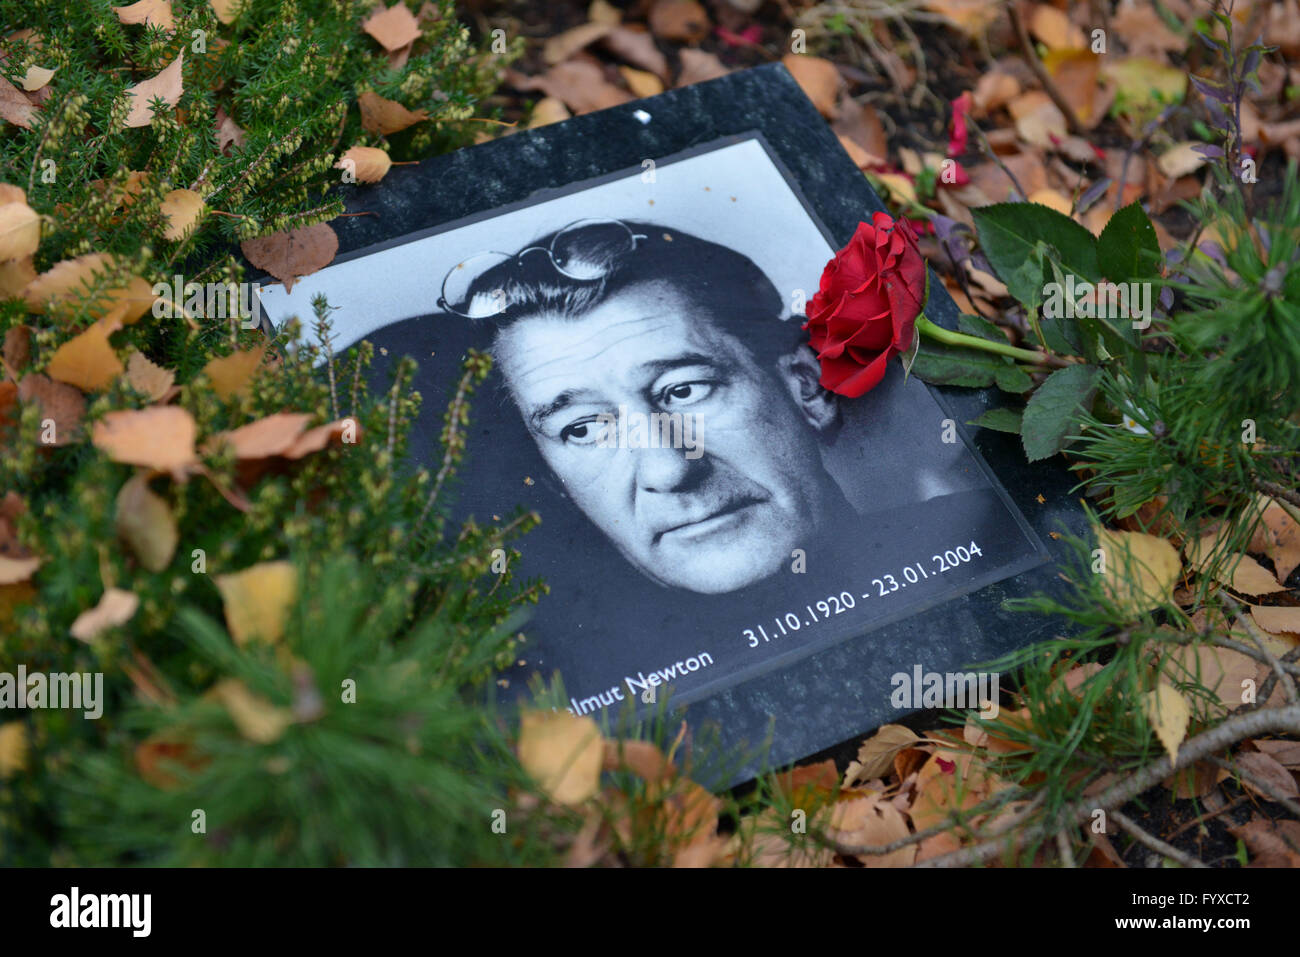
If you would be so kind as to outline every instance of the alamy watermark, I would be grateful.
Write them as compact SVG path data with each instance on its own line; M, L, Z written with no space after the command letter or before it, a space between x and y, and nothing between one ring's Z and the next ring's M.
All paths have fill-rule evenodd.
M243 328L254 329L260 326L261 309L259 291L260 283L211 282L207 283L185 282L180 274L174 274L171 283L157 281L151 290L155 298L152 309L155 318L162 318L170 314L170 309L179 308L193 318L219 319L238 318Z
M1105 281L1099 283L1077 282L1073 273L1066 275L1065 285L1054 281L1043 286L1044 299L1043 313L1046 318L1095 318L1131 320L1133 329L1145 329L1150 326L1152 318L1152 284L1148 282L1135 282L1117 283Z
M603 412L597 415L598 434L595 445L604 448L664 448L685 449L685 458L691 460L699 459L704 452L700 443L702 430L699 416L692 413L643 412L629 411L625 404L620 404L618 414Z
M977 672L953 673L926 672L921 664L916 664L911 673L899 672L891 676L892 690L890 700L893 707L905 710L925 708L979 708L981 717L991 721L999 714L1000 673Z
M19 665L16 673L0 672L0 711L11 709L62 709L83 710L85 719L100 719L103 712L103 673L54 673L28 672L25 665Z

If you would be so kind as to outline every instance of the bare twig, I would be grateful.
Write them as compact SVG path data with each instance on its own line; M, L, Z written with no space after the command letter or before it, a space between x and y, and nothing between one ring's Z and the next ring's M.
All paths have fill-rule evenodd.
M1280 498L1300 508L1300 493L1276 483L1255 477L1253 483L1255 489L1274 498Z
M1241 766L1216 757L1210 757L1209 761L1224 770L1249 782L1251 787L1261 792L1271 800L1283 806L1296 818L1300 820L1300 804L1294 799L1280 793L1268 782Z
M1125 831L1140 843L1159 854L1187 868L1207 868L1206 864L1160 839L1141 828L1138 824L1115 808L1108 812L1110 817Z
M1018 9L1016 0L1011 0L1007 4L1008 12L1027 61L1048 95L1064 115L1070 132L1076 134L1081 133L1084 128L1073 108L1063 96L1048 72L1039 59Z
M1042 822L1026 829L1021 836L1027 842L1045 839L1061 828L1083 822L1097 809L1113 809L1145 791L1177 770L1188 767L1241 740L1262 734L1283 732L1300 735L1300 705L1290 705L1284 708L1259 710L1233 716L1214 727L1184 742L1179 748L1176 761L1163 757L1139 769L1093 798L1069 805L1049 822ZM916 867L955 867L975 864L996 856L1006 848L1002 836L1004 828L981 843L912 865Z

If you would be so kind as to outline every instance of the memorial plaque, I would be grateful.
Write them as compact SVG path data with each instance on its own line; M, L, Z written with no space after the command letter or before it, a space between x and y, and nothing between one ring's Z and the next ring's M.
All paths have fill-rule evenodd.
M357 190L352 208L379 214L340 221L341 253L333 264L285 289L263 288L263 307L273 321L312 315L311 298L324 293L332 307L336 350L368 338L388 357L415 356L425 405L410 442L414 458L436 471L441 417L466 349L490 351L495 369L474 403L466 457L455 491L455 516L506 517L521 506L540 512L543 524L520 541L516 577L542 577L551 587L525 626L524 664L504 676L513 695L534 675L561 674L572 712L613 718L630 703L642 709L668 692L693 720L717 720L726 741L758 743L772 726L772 761L794 760L921 705L893 694L899 675L960 671L1044 634L1000 609L1000 601L1046 585L1047 533L1057 524L1079 527L1060 467L1030 467L1007 437L979 434L992 469L966 425L991 399L982 393L941 394L890 362L883 382L857 399L820 389L818 363L801 325L826 263L882 205L783 67L752 70L397 169L379 187ZM942 326L956 326L957 308L934 280L925 314Z

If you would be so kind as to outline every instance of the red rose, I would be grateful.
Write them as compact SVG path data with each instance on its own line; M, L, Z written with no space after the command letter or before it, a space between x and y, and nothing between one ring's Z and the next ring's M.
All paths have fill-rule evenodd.
M876 386L883 379L890 356L908 351L914 343L916 320L925 305L927 269L910 226L904 219L896 222L886 213L875 213L870 224L861 222L851 241L826 265L817 294L810 301L804 326L821 365L820 385L829 391L855 399Z

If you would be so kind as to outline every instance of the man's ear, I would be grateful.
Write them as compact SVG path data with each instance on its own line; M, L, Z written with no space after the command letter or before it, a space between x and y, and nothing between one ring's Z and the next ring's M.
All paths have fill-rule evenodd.
M789 391L795 405L807 422L817 431L824 432L839 424L840 408L836 396L819 385L820 369L815 353L808 346L801 344L792 352L780 358L777 362L778 375Z

